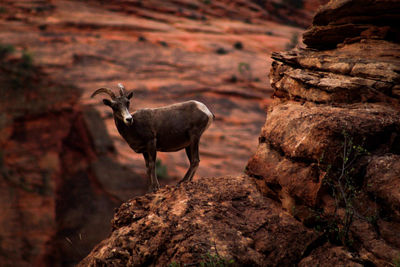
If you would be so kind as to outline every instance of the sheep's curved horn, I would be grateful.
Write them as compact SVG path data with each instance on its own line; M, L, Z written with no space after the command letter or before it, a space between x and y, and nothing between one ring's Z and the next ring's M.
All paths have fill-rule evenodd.
M120 90L120 95L122 96L126 94L125 87L120 83L118 83L118 86Z
M100 88L96 90L91 96L92 98L96 95L101 93L105 93L109 95L112 99L115 99L116 98L115 94L110 90L112 89L104 88Z

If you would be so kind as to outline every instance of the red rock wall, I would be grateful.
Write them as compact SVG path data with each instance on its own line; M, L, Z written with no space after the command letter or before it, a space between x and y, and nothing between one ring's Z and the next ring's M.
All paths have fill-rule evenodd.
M390 167L398 165L400 120L400 96L398 92L400 43L396 38L398 29L394 27L400 20L399 12L400 8L398 1L332 1L321 9L314 18L313 26L304 33L303 38L308 48L274 54L270 76L275 98L274 103L269 107L266 121L261 133L258 151L248 162L246 174L265 180L280 197L284 208L289 211L295 207L293 214L308 224L311 216L307 209L313 208L322 209L322 215L334 214L333 218L341 218L350 211L356 214L348 229L356 242L358 256L379 266L389 264L398 254L400 237L395 230L392 236L384 234L400 227L397 207L399 189L388 185L397 183L398 171ZM304 262L312 262L320 256L313 255Z

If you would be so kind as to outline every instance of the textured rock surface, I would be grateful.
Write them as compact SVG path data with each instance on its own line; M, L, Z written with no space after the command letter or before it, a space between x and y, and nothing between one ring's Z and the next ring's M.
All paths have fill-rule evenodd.
M115 214L113 222L113 232L110 237L94 248L90 255L81 262L78 266L166 266L171 263L199 263L207 253L218 253L221 257L234 260L237 265L244 266L272 266L283 265L287 266L297 264L309 246L316 240L317 234L306 228L289 214L281 209L279 203L267 198L260 192L255 179L243 175L236 177L205 178L189 184L184 184L180 187L165 187L155 194L151 194L135 199L123 204Z
M335 246L329 245L324 245L312 251L310 255L303 259L299 262L298 266L302 267L311 266L340 266L359 267L364 266L361 261L357 259L348 251L347 251L342 247Z
M344 43L356 42L362 39L374 39L394 41L398 43L400 40L400 30L394 25L398 25L400 21L400 3L396 0L342 0L338 1L331 1L318 11L313 21L313 26L303 34L304 42L310 47L322 49L334 48L337 44Z
M399 103L400 97L398 85L400 81L400 65L397 58L400 53L399 45L385 40L365 40L361 42L345 45L337 49L322 51L317 51L309 49L279 53L274 53L272 57L276 60L272 64L270 79L272 85L276 90L275 95L283 98L330 104L338 104L364 102L387 102L395 105Z
M385 154L381 156L374 156L369 163L366 173L366 182L368 192L374 195L381 200L386 214L390 214L396 221L400 221L400 156L393 154ZM400 243L400 235L397 231L396 237L398 245Z
M308 225L316 225L315 216L306 211L312 206L321 212L316 217L332 214L338 218L343 229L345 216L351 214L351 221L348 225L351 245L353 253L349 255L343 247L318 247L298 264L304 266L325 265L326 262L354 266L360 263L381 266L389 266L400 252L400 237L397 233L400 226L398 199L399 167L400 97L399 93L400 71L400 48L397 29L392 25L399 20L399 1L376 1L340 0L331 2L319 10L314 19L313 26L302 35L307 48L272 54L274 60L270 73L271 84L274 89L275 102L268 108L266 123L262 129L258 151L248 162L246 173L265 181L281 200L283 207ZM327 234L328 239L333 242L331 234ZM329 228L324 228L326 232L330 232ZM358 158L357 153L364 154Z
M255 176L264 178L268 183L279 184L294 196L299 198L311 205L317 204L325 172L319 168L319 160L328 159L333 163L339 164L342 156L344 137L343 133L350 134L355 142L364 142L366 148L372 151L388 148L395 149L398 145L397 133L400 129L400 120L398 111L390 107L377 104L356 104L346 107L322 106L311 103L302 104L297 102L289 101L269 108L266 122L261 132L259 148L254 157L248 162L247 171Z

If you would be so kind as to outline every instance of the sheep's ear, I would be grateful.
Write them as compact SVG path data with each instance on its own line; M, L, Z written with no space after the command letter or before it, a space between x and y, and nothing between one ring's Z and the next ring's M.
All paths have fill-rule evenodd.
M107 99L103 99L103 103L106 105L111 107L112 102L110 101L112 100Z
M132 98L133 94L133 92L131 92L127 94L127 98L130 99Z

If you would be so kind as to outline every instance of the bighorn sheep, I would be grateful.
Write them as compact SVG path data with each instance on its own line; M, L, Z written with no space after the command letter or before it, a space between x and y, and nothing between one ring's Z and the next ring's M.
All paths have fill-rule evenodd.
M200 162L199 155L199 141L201 136L215 118L213 114L203 103L192 100L158 108L152 108L140 109L131 114L128 112L130 100L133 96L133 92L126 92L123 84L118 84L120 93L118 97L109 88L101 88L96 90L91 97L101 93L108 94L112 99L103 99L103 103L112 108L114 120L119 133L136 153L142 153L144 157L148 175L150 179L150 190L155 191L159 190L159 184L156 175L155 167L157 151L168 152L178 151L185 148L187 156L190 162L190 166L182 180L179 183L192 180Z

